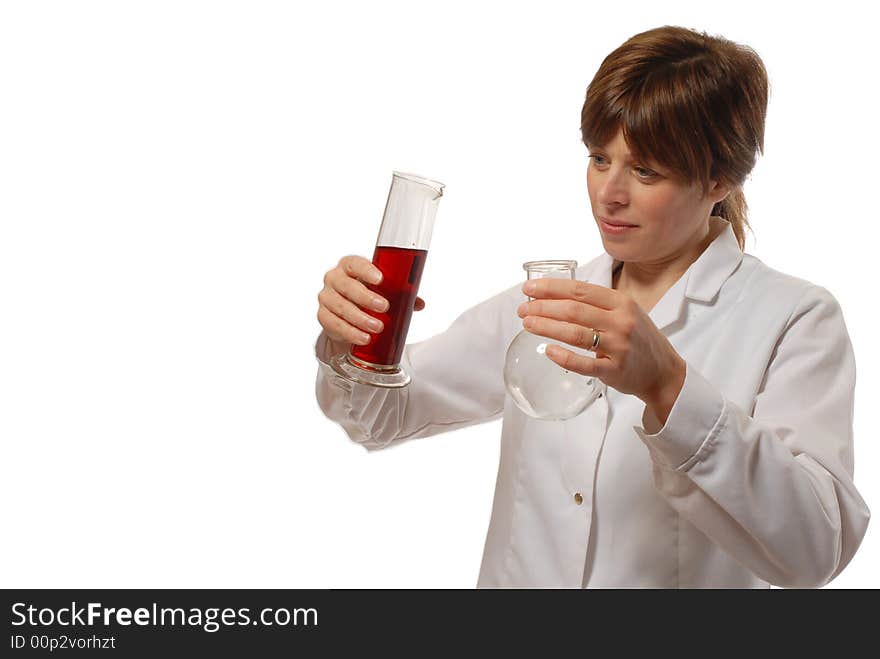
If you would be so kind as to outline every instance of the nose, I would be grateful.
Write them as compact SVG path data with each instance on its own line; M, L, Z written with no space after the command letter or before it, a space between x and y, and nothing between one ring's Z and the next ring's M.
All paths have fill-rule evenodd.
M617 168L613 166L603 173L602 172L597 192L597 200L601 205L610 207L624 205L628 204L628 182L625 177L625 171L621 168Z

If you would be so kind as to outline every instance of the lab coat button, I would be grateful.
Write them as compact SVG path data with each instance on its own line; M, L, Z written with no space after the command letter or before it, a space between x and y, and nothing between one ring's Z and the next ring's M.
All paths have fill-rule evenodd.
M581 505L583 502L583 497L581 493L577 491L574 495L574 499L577 505Z

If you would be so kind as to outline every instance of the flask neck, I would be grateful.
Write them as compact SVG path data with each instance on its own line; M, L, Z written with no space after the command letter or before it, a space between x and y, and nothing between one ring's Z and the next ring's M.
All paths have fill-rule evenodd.
M527 274L527 280L545 278L575 279L575 271L577 267L577 261L573 260L543 260L541 261L530 261L523 264L523 267ZM534 299L529 296L529 300Z

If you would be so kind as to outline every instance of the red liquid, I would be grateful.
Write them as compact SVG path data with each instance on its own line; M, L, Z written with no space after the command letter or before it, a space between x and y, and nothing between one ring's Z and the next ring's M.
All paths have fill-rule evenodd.
M388 300L390 305L387 311L383 313L370 310L366 312L382 321L384 325L383 330L378 334L369 334L371 342L364 346L352 345L351 356L371 364L395 366L400 363L428 250L420 250L396 247L377 246L372 262L383 274L383 281L377 286L367 284L368 288Z

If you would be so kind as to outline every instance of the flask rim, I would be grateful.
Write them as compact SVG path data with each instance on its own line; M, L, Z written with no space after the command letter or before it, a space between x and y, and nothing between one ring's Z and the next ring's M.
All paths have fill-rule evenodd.
M575 270L577 267L577 260L537 260L523 263L523 269L527 272L549 272L565 270Z

